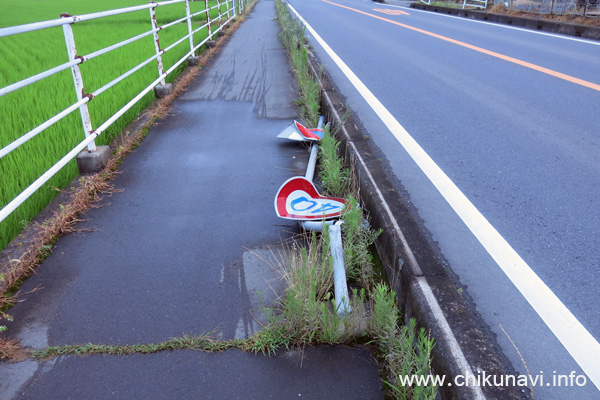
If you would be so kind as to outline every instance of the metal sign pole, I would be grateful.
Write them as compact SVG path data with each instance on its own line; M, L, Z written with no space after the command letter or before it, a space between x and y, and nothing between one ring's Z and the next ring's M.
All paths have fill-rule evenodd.
M305 176L306 179L312 182L313 181L317 158L318 148L319 148L316 142L314 142L311 147L311 151L308 164L307 169ZM317 129L322 129L324 121L324 116L320 116L318 123Z
M341 226L344 221L338 221L329 227L331 253L333 258L333 266L335 301L335 305L337 314L343 316L349 313L351 310L349 303L349 298L345 268L343 255L343 251L341 231Z

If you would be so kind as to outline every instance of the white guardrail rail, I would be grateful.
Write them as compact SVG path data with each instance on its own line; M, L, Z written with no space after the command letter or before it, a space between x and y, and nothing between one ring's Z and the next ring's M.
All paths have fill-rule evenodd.
M0 149L0 158L5 156L32 138L73 112L79 109L83 125L85 137L80 143L4 207L0 211L0 223L68 163L87 147L90 152L96 149L94 140L129 109L159 84L164 85L166 77L190 57L194 56L196 50L209 41L241 12L245 9L245 0L218 0L216 5L209 7L209 1L205 0L205 9L195 13L190 12L189 0L172 0L158 3L152 2L148 4L82 15L74 16L64 13L60 19L51 20L4 28L0 28L0 38L55 27L62 26L69 57L68 62L0 89L0 97L67 69L71 69L78 101L6 146ZM72 27L73 24L137 11L150 9L151 30L83 56L77 53ZM90 94L86 94L79 65L87 61L150 35L154 36L155 54ZM93 129L88 109L88 103L93 99L155 60L158 66L158 77L123 107L95 129ZM162 26L157 26L156 15L156 8L185 2L185 16ZM159 31L180 23L187 21L188 34L162 50L159 45ZM163 68L162 55L187 39L191 50L167 70ZM205 13L208 22L192 31L192 18ZM204 28L208 29L208 36L198 44L194 44L193 35ZM209 12L218 8L218 15L211 20ZM218 28L213 30L211 26L219 22Z
M467 7L474 7L479 8L486 9L488 4L488 0L463 0L462 10L463 9ZM431 0L419 0L419 1L428 5L431 5ZM455 4L457 3L452 3Z

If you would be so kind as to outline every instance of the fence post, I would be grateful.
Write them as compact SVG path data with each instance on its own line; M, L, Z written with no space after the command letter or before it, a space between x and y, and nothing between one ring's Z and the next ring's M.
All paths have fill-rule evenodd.
M198 65L199 61L199 57L196 57L195 53L193 53L194 49L194 43L192 31L193 31L192 27L191 14L189 0L185 0L185 4L187 20L189 39L191 55L187 60L189 66L194 66Z
M208 0L205 0L205 6L206 14L208 29L208 39L209 39L206 43L207 48L215 47L215 43L213 39L212 29L211 25L212 21L211 22L209 7Z
M218 9L219 17L219 27L218 36L223 36L224 34L222 27L222 15L221 4L220 0L217 0Z
M157 57L158 73L160 78L164 74L164 70L161 56L163 52L160 48L158 31L162 28L159 28L156 19L156 14L155 10L158 4L150 0L149 3L154 5L149 9L151 18L151 23L153 31L154 46ZM172 84L166 84L164 77L162 77L159 85L154 88L155 96L157 98L162 98L166 96L171 93L172 89Z
M73 32L71 24L63 24L63 29L68 55L69 61L73 61L78 58ZM71 66L72 75L78 102L87 96L91 101L91 95L86 95L84 88L83 81L79 64ZM79 107L85 135L87 138L93 130L87 102ZM88 144L88 151L92 152L96 150L95 142L93 141ZM60 18L65 18L70 17L70 14L63 13Z
M589 0L586 0L586 3L584 13L584 17L587 17L589 5Z
M110 157L110 146L96 146L93 139L87 146L87 151L84 151L77 155L76 161L81 174L98 172L103 169L108 162ZM83 57L77 55L76 45L71 24L62 24L69 61L73 61L79 58L83 61L86 61ZM94 97L90 94L86 94L79 64L74 64L71 68L77 98L78 102L85 98L89 101ZM93 129L88 107L87 102L79 107L81 118L86 139L93 133ZM60 18L67 18L71 16L68 13L63 13Z

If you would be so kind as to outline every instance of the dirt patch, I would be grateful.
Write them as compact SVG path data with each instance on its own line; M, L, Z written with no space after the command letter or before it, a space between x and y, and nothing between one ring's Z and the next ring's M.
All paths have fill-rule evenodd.
M586 17L582 15L572 14L544 14L527 12L508 9L502 4L496 4L484 12L490 14L513 16L541 20L560 22L576 25L600 27L600 14L597 18L591 17ZM580 14L583 14L584 10L581 10Z

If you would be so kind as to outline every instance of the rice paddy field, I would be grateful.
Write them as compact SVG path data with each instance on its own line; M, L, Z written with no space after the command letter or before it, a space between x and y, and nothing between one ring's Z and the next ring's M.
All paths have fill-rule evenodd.
M0 160L0 210L7 204L85 138L79 111L75 111ZM71 71L67 69L41 81L0 97L0 149L77 101ZM4 87L68 61L62 26L13 36L0 38L0 88ZM62 12L76 15L146 4L143 0L0 0L0 28L59 18ZM146 10L74 24L73 28L78 55L85 55L145 32L151 29L150 12ZM80 64L86 93L91 93L153 55L155 51L153 37L150 35L135 42ZM56 188L65 188L79 173L74 159L47 183L0 224L0 251L58 194ZM151 62L133 75L88 102L93 128L98 127L158 77L157 62ZM96 145L107 144L155 98L151 91L97 139ZM185 2L156 8L157 21L160 26L185 16ZM188 34L186 21L160 31L159 36L161 48L165 48ZM189 41L185 40L162 56L165 71L190 50ZM191 13L205 10L205 1L190 1ZM193 18L193 30L207 22L203 13ZM208 36L208 29L203 29L194 36L195 45ZM167 82L172 81L183 69L185 63L167 78ZM211 18L218 16L218 9L211 10ZM216 5L216 1L210 1L209 7Z

